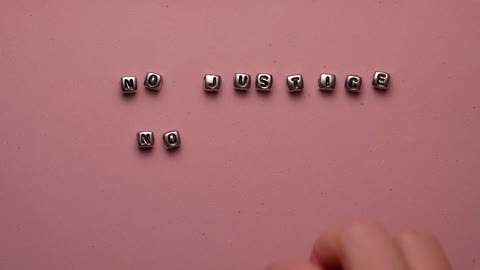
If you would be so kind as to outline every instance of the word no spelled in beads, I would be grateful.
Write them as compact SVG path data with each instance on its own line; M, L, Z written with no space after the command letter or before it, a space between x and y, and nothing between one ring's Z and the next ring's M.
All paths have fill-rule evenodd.
M163 141L166 149L170 150L173 149L180 147L181 141L179 132L176 130L172 130L174 131L169 131L163 134ZM151 131L139 131L137 134L137 141L138 147L144 149L148 149L153 147L155 142L154 135L155 134Z
M148 89L157 91L160 90L163 78L160 74L149 72L146 76L144 83L144 86ZM134 76L126 76L121 78L121 89L123 94L135 94L137 89L137 78Z
M256 75L255 80L255 88L259 91L268 92L272 90L273 84L273 75L266 73L261 73ZM204 90L207 92L219 92L222 84L222 76L214 74L206 74L204 77ZM233 88L238 91L248 91L252 83L252 79L250 75L245 73L236 73L233 79ZM321 91L333 91L336 87L336 78L335 74L321 73L318 79L318 86ZM378 71L374 73L372 84L375 89L382 90L388 90L390 82L390 73ZM301 74L286 76L286 84L290 93L303 91L304 87L304 80ZM359 93L362 86L362 77L357 75L346 75L344 86L346 90L353 93ZM156 91L160 90L163 78L160 74L150 72L145 76L144 86L148 89ZM132 94L136 93L137 87L137 78L133 76L121 77L121 89L123 94Z

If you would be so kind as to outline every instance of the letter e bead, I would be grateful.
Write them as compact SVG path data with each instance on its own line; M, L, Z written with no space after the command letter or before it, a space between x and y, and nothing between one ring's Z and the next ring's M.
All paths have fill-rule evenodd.
M389 87L390 78L390 74L385 72L375 72L373 80L373 85L375 89L383 90L387 90Z

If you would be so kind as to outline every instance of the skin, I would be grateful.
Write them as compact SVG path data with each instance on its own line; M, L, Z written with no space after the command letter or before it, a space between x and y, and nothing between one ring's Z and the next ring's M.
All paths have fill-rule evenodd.
M298 258L282 259L271 264L267 270L387 270L452 270L450 265L441 246L435 236L425 230L406 230L393 237L381 224L371 221L360 221L341 226L318 237L313 246L310 259Z

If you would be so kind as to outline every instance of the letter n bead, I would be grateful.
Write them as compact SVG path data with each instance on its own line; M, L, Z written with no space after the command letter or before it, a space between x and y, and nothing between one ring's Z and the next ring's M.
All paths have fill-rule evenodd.
M122 77L121 80L121 89L123 94L132 94L136 93L137 85L137 78L133 76L130 76L126 77Z
M139 148L152 148L154 144L154 136L153 132L149 131L141 131L137 133L137 143Z
M390 78L390 74L385 72L375 72L373 80L373 85L375 89L383 90L387 90L389 87Z

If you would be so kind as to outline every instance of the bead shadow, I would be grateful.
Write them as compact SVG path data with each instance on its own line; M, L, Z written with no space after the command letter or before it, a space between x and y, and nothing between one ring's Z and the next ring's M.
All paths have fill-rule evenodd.
M135 99L137 95L137 93L121 93L122 97L122 99L127 101L128 102Z
M391 87L390 85L389 89L384 90L382 89L374 89L372 90L376 93L375 94L383 98L385 98L391 94L389 92L391 91Z
M336 92L339 90L334 89L336 90L319 90L321 96L328 98L334 98L332 97L336 96Z
M182 151L182 146L178 146L180 147L169 149L165 149L167 154L167 155L171 156L175 156L179 155Z
M157 90L153 90L151 89L145 88L145 92L147 92L147 95L152 96L159 96L161 91L161 89Z
M206 95L206 98L210 100L214 100L219 98L222 91L223 90L215 91L208 91L202 90L205 92L204 95L205 97Z
M238 90L234 89L235 95L243 98L248 96L250 91L251 91L251 89L245 90Z
M301 90L303 91L292 92L288 92L289 97L295 100L299 100L303 99L306 94L302 93L306 90Z
M347 93L346 94L348 97L353 99L354 98L358 99L361 95L363 91L366 91L362 88L359 92L354 92L346 90L343 90Z
M139 152L141 156L145 156L152 155L153 152L153 148L155 147L147 148L138 148L138 145L137 147Z
M263 98L268 98L274 93L271 93L275 90L273 88L269 91L260 91L255 89L255 90L257 93L257 95Z

